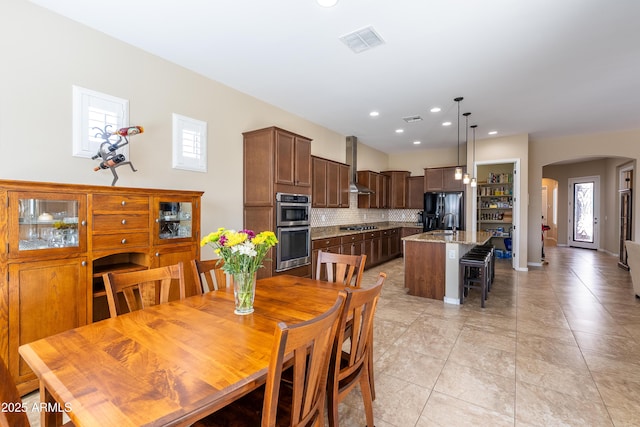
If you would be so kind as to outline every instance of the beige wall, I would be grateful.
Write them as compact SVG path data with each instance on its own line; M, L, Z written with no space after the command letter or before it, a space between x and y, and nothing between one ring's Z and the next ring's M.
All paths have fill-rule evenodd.
M455 166L457 163L457 150L454 146L453 148L446 148L428 149L417 151L412 151L397 153L388 154L389 170L403 170L410 171L412 176L419 176L424 175L424 168ZM462 165L466 165L466 148L463 143L460 148L460 161Z
M609 158L604 170L605 180L610 183L602 191L602 197L607 203L604 209L608 217L603 232L602 248L612 253L617 253L617 243L618 233L616 220L610 219L616 217L618 212L617 191L617 173L618 165L622 163L629 164L629 162L635 164L640 156L640 130L629 130L616 132L585 135L576 135L559 138L532 139L530 143L529 170L529 211L539 213L541 208L541 194L540 185L542 177L543 166L561 162L585 160L595 157L602 157ZM530 232L529 245L529 254L541 254L541 240L533 238ZM634 215L633 224L634 241L640 239L640 220L639 215ZM533 230L540 227L539 216L531 215L529 221L529 229ZM638 212L638 201L633 199L634 212ZM566 191L566 185L559 183L559 192ZM638 188L638 178L636 172L633 187ZM563 204L559 201L558 213L563 213ZM559 226L566 223L566 213L564 220L559 218ZM558 239L562 239L563 231L559 228ZM536 257L532 256L529 262L536 262Z
M242 227L242 132L274 125L311 138L313 154L344 161L346 139L341 135L168 62L22 0L3 0L0 9L0 42L3 64L0 71L0 150L4 160L0 169L0 179L10 179L110 185L112 178L110 171L93 172L96 161L72 156L72 84L130 100L130 124L145 126L145 133L131 138L130 157L139 172L124 168L118 169L120 178L116 186L204 190L202 227L204 233L220 226L235 228ZM172 112L208 122L208 174L171 169ZM386 165L386 157L380 163Z

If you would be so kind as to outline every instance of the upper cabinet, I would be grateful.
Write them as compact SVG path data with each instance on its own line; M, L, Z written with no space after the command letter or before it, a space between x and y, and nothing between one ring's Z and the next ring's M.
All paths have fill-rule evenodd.
M424 185L424 192L435 191L464 191L465 187L462 180L455 180L455 167L448 167L444 168L425 168Z
M243 157L244 169L244 206L272 206L275 201L275 192L281 192L311 195L312 172L310 139L276 127L272 127L244 133L244 153Z
M310 140L306 138L277 128L275 131L275 168L276 174L275 179L277 184L293 185L301 187L311 187L311 153Z
M392 209L403 209L408 208L408 204L407 200L408 190L407 185L410 172L406 171L385 171L381 173L387 177L389 181L388 186L388 207Z
M8 258L35 257L57 257L64 254L76 254L86 251L87 243L87 203L86 196L71 191L66 192L8 191L8 232Z
M424 176L417 176L413 177L407 177L407 209L423 209L425 188L424 190Z
M312 191L312 207L317 208L349 208L349 166L345 164L340 163L330 160L312 156L312 174L313 178Z

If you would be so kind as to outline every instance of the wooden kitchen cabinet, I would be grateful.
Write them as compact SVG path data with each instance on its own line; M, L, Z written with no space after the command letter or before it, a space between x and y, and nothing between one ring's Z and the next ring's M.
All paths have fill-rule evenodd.
M275 133L275 180L276 184L292 185L300 187L311 187L311 161L310 163L311 151L310 140L304 137L276 128Z
M332 238L318 239L312 241L312 278L316 279L316 274L318 257L318 253L321 249L324 252L328 252L337 254L341 253L341 245L339 237L330 237ZM326 273L322 273L321 280L327 280Z
M387 198L388 186L388 179L379 173L371 171L357 171L357 182L365 186L374 192L370 194L358 194L358 208L382 208L388 206Z
M68 259L37 261L27 261L9 265L9 291L8 295L9 317L9 369L22 392L36 389L39 381L18 354L18 349L21 345L87 324L87 285L88 265L85 257L75 257Z
M243 140L244 206L275 206L275 194L279 192L311 195L312 177L312 167L310 143L310 139L276 127L271 127L243 133Z
M407 209L424 209L424 195L425 191L424 184L424 176L416 176L412 177L408 177L407 182Z
M354 255L358 256L364 253L363 241L364 241L364 233L358 233L340 237L341 249L340 253L348 255Z
M444 168L426 168L424 178L424 188L425 192L434 191L465 191L465 186L461 180L455 180L455 167L446 167Z
M312 182L312 207L323 208L349 208L349 165L318 157L312 156L312 173L313 177Z
M0 245L7 248L0 256L0 356L7 364L22 394L36 389L38 384L34 376L19 357L18 348L22 344L108 317L102 274L109 271L136 271L183 261L186 265L200 254L200 199L203 193L195 191L126 188L0 180ZM193 283L190 270L185 268L186 283ZM188 296L196 292L192 289L187 289Z
M408 190L407 188L410 172L406 171L385 171L381 173L388 177L389 181L388 190L389 188L388 197L388 207L392 209L403 209L408 208L407 198Z
M322 208L327 207L327 189L328 185L327 180L327 160L316 157L312 157L312 207L317 208Z

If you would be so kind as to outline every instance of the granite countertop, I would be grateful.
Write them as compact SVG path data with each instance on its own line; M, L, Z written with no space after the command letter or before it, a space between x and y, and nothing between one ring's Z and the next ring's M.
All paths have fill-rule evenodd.
M456 231L455 233L450 230L435 230L427 232L413 235L402 238L402 240L407 241L430 243L447 243L470 244L484 244L492 237L492 233L481 231L475 233L463 231Z
M372 225L376 227L375 229L365 230L340 230L340 226L318 227L311 227L311 236L312 240L323 239L343 236L367 232L372 232L402 227L417 228L422 228L422 223L418 224L414 222L383 222L381 223L377 223L357 224L360 225Z

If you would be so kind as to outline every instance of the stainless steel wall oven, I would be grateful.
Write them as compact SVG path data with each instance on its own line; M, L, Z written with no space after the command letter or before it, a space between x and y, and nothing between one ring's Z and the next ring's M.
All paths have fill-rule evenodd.
M276 235L279 242L276 247L276 271L279 272L301 266L310 264L311 260L311 233L310 220L311 198L309 195L301 195L281 193L276 193Z

